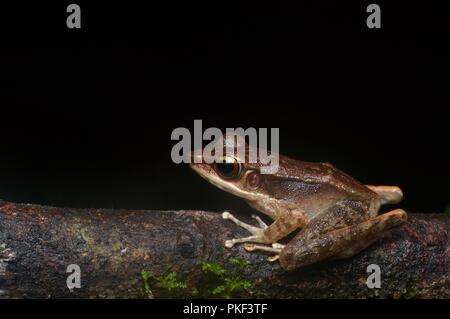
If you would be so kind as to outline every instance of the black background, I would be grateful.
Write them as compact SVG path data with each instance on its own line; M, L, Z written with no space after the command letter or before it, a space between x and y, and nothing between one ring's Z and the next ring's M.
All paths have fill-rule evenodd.
M419 4L404 1L378 2L382 11L382 29L370 31L366 26L366 6L371 2L305 1L297 4L252 2L232 3L226 1L145 3L138 2L76 1L81 7L83 28L70 30L66 26L66 2L53 3L36 2L2 5L0 23L1 51L0 142L0 196L4 200L70 207L107 207L135 209L222 209L250 210L242 201L206 183L185 165L175 165L170 158L172 130L179 126L193 129L193 119L203 119L203 127L280 127L280 153L303 160L331 162L364 183L399 185L406 195L402 206L411 212L442 212L449 203L448 132L448 89L449 17L441 1L429 1Z
M292 315L300 305L303 312L312 312L318 315L333 315L348 312L347 317L352 318L359 318L362 313L367 313L369 318L383 318L387 312L392 313L426 316L430 310L429 305L435 310L439 308L443 309L447 304L447 300L386 300L335 300L331 299L311 300L288 299L282 300L278 299L268 300L242 300L237 299L227 300L172 300L159 299L155 300L101 300L59 299L35 300L30 299L26 300L16 300L0 301L3 310L10 309L18 314L43 314L47 318L59 318L64 311L67 318L78 318L91 314L93 310L100 316L107 314L112 314L122 316L139 315L146 311L162 316L188 318L199 318L199 314L183 314L184 307L192 303L196 306L209 305L227 308L228 303L235 304L249 303L258 304L264 303L268 304L268 310L263 314L238 314L219 312L213 318L278 318L282 315Z

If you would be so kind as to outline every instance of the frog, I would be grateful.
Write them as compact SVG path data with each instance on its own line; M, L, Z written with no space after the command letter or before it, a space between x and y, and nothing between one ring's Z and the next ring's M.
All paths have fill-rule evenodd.
M219 143L224 146L223 160L211 162L198 159L190 163L191 168L204 179L219 188L246 201L252 208L274 221L268 224L255 214L251 215L256 225L243 222L227 211L222 213L222 218L232 222L248 231L250 236L225 240L224 247L231 248L237 244L243 244L245 250L251 252L258 251L271 254L267 259L270 262L278 261L282 269L290 271L334 259L341 259L353 257L381 238L387 232L404 224L407 220L406 212L399 208L380 214L379 210L382 205L399 203L403 197L403 191L397 186L385 186L365 185L328 162L311 162L298 160L278 154L278 169L274 172L262 174L262 168L267 164L258 158L252 162L248 162L248 153L251 148L248 144L228 143L225 136ZM237 147L245 147L245 153L237 152ZM289 242L282 244L278 242L290 236ZM196 157L202 157L203 153L197 153ZM235 149L225 149L230 145Z

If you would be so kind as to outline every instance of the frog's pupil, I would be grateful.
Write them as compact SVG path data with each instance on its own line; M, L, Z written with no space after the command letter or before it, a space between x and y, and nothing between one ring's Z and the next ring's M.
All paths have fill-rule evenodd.
M223 175L231 177L235 171L235 164L231 163L218 163L217 165L218 169Z
M235 161L233 162L230 161L226 161L222 163L216 163L215 165L215 169L219 175L220 175L225 178L229 178L230 179L239 177L240 173L240 164Z

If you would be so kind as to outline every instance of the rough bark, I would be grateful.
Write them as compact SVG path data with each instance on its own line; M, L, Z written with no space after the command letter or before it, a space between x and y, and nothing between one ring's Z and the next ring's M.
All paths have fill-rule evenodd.
M199 211L141 211L98 209L78 209L47 207L35 205L0 202L0 298L147 298L152 293L154 298L179 297L204 296L207 289L214 289L214 279L218 282L228 276L251 282L251 288L233 291L231 297L280 298L369 298L377 297L398 298L450 298L449 217L445 215L427 215L411 214L408 223L400 229L393 230L382 239L354 257L346 260L330 261L293 272L284 272L277 263L267 263L265 253L247 253L241 245L230 249L222 248L225 240L234 237L248 236L246 231L223 219L219 213ZM81 267L81 288L70 291L67 287L67 267L72 263ZM366 284L367 268L372 263L381 267L381 289L369 289ZM185 282L188 286L169 289L161 283L161 279L173 272L177 272L177 280ZM201 269L202 262L217 263L226 270L225 274L210 278L211 274ZM250 265L241 269L230 261L233 256L250 261ZM148 287L145 291L142 270L154 275L147 281ZM249 222L254 222L247 216L239 216ZM200 291L200 295L195 295L195 290Z

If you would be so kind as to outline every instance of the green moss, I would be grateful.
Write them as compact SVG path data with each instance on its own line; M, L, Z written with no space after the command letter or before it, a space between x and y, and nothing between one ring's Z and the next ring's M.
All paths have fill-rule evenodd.
M230 257L230 262L242 268L245 268L249 266L250 264L250 262L249 261L239 257L232 257L231 259Z
M373 289L367 288L369 289L366 295L365 296L366 299L378 299L380 298L380 294L379 289Z
M402 290L400 298L405 299L415 299L419 298L424 295L424 291L423 289L416 286L413 286L411 285L406 287Z
M153 278L153 274L150 272L146 271L142 271L141 274L144 284L144 291L149 299L154 299L154 296L152 291L150 287L149 281Z
M219 276L223 275L225 272L225 270L219 263L215 262L207 263L209 262L203 262L201 265L202 271L205 273L210 273Z
M405 299L414 299L419 298L425 295L425 291L423 288L419 288L418 286L422 281L423 283L423 274L419 273L413 278L409 280L401 291L401 293L400 298Z
M249 281L240 279L238 278L224 278L224 280L223 284L219 285L212 290L212 294L218 297L219 298L223 298L228 299L232 298L235 292L239 292L241 290L251 289L251 284Z
M193 288L191 292L191 296L193 297L197 297L199 293L199 291L195 288Z
M158 298L181 298L185 297L206 298L239 298L244 292L249 293L252 286L250 281L241 278L243 272L251 263L241 258L230 258L229 263L223 265L216 261L202 262L199 266L201 272L197 287L188 287L185 281L180 281L176 272L169 272L159 277L154 275L148 271L142 271L141 276L144 283L144 291L150 300L154 298L154 293L150 285L157 287Z
M158 280L158 286L162 288L164 288L170 291L173 290L179 289L183 289L187 288L187 286L185 282L179 281L177 279L177 273L175 272L170 272L163 277Z
M143 281L143 288L145 293L149 299L154 299L155 297L154 293L151 286L161 288L158 290L159 296L157 297L166 298L177 298L184 297L185 293L182 291L187 288L187 284L177 279L177 272L169 272L165 274L161 277L156 276L151 272L145 270L141 272L141 277Z
M95 248L95 241L87 234L85 230L81 228L79 231L79 235L81 239L85 242L87 247L91 249L94 248Z
M196 290L196 297L201 298L223 298L227 299L232 298L237 298L244 291L250 292L251 286L251 282L247 280L241 279L242 273L243 270L251 264L249 262L241 258L232 257L229 261L228 267L221 265L217 262L204 262L201 264L202 276L200 279L199 286Z

